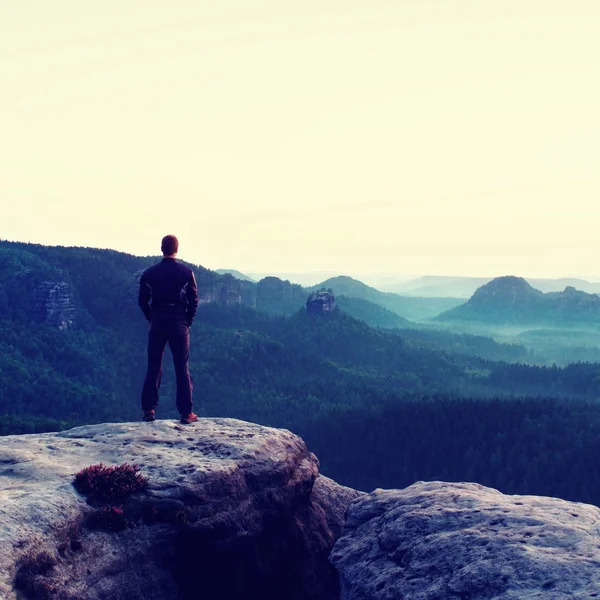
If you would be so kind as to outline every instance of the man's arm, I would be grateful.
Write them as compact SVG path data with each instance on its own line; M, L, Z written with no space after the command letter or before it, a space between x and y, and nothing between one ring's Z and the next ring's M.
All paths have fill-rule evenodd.
M151 309L150 302L152 295L152 290L146 279L146 273L143 273L140 279L140 283L138 299L138 304L144 314L145 318L151 323L151 316L152 312Z
M194 319L199 302L198 299L197 285L193 271L191 271L190 278L187 284L186 289L186 295L187 303L186 316L188 324L190 327Z

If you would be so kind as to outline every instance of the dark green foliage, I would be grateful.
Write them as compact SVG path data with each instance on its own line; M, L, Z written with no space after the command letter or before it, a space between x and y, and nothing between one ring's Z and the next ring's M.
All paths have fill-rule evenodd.
M65 429L73 425L74 421L67 421L48 418L29 416L25 416L19 417L11 415L0 415L0 436L11 434L28 434L50 432L57 432Z
M400 402L392 399L380 403L351 408L339 405L330 408L327 415L305 422L298 430L319 458L323 472L341 483L368 491L377 487L402 488L420 480L473 481L496 488L505 493L545 495L600 505L600 466L596 458L600 450L600 404L581 401L540 398L493 399L481 400L434 395L429 397L407 398Z
M297 284L293 284L288 281L283 281L275 277L265 277L257 283L255 288L256 300L256 307L269 314L278 315L289 315L294 313L304 306L308 293L303 287ZM250 283L245 285L250 288Z
M373 327L390 328L396 328L411 327L410 321L387 309L373 302L364 299L341 295L343 296L336 296L336 304L342 311L357 319L364 321Z
M515 341L529 348L529 362L534 362L541 365L551 365L555 363L560 366L578 362L600 362L600 329L587 326L578 328L560 329L528 330L515 336Z
M549 367L535 367L518 364L506 364L495 367L488 379L489 384L508 393L523 391L537 395L545 395L550 389L556 396L574 396L594 398L600 398L600 366L596 363L573 363L561 369L555 366Z
M111 502L121 500L145 488L147 484L147 478L141 475L139 466L126 463L109 467L100 463L86 468L76 474L73 485L80 494L87 495L91 502Z
M495 341L491 338L480 335L459 334L436 330L414 329L401 329L398 334L421 347L440 350L447 352L480 357L492 361L502 361L511 362L528 359L528 353L524 346L517 344L502 344Z

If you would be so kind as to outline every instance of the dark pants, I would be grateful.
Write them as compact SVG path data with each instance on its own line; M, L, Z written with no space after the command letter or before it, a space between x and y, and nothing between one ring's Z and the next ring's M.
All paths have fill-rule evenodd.
M148 349L148 369L142 392L142 407L144 411L156 409L158 402L158 392L161 380L163 356L165 347L168 341L173 358L177 385L176 401L177 409L181 415L185 416L192 412L192 382L188 368L190 346L189 337L189 327L183 318L153 320L149 330Z

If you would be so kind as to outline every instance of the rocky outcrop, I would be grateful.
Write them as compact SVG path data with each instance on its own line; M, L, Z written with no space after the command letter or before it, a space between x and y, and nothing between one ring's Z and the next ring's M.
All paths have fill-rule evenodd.
M312 293L308 298L306 304L307 312L315 314L319 314L333 311L336 305L335 297L331 289L322 289Z
M39 319L52 325L56 326L60 329L64 329L73 325L77 309L77 305L75 299L75 294L70 284L64 281L43 281L33 291L32 295L35 312Z
M318 462L298 437L285 430L277 430L230 419L202 419L191 427L168 421L87 426L60 433L3 437L0 449L0 597L4 600L135 600L275 598L323 600L339 596L337 575L326 559L342 527L346 506L360 494L318 475ZM98 515L109 506L88 503L72 486L74 473L92 464L123 464L137 464L148 481L147 489L119 503L115 510L122 526L109 531L98 527Z
M4 283L0 281L0 290L3 294L5 305L24 311L29 318L39 323L46 323L61 330L72 326L85 312L78 301L76 292L71 283L65 280L63 272L58 269L53 269L43 265L37 268L17 268L9 275ZM12 264L6 270L10 273Z
M600 511L597 507L550 498L530 496L506 496L495 490L471 483L419 482L403 490L378 490L353 502L350 506L346 526L332 553L331 560L340 572L343 600L500 600L561 599L580 600L600 597Z
M589 293L579 290L571 286L567 286L562 292L551 292L546 295L553 304L558 318L568 318L572 315L576 315L579 319L584 320L588 319L593 320L600 320L600 298L597 294Z
M219 277L216 281L210 282L203 282L200 278L198 282L198 296L200 304L206 304L212 302L219 302L228 306L236 306L241 304L242 300L242 295L240 286L240 282L230 275L224 275Z

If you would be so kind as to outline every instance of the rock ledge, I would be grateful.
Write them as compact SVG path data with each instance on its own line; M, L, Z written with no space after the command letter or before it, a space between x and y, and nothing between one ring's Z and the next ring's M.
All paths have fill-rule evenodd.
M335 546L330 559L340 572L343 600L493 600L557 599L586 600L600 597L600 509L594 506L537 496L506 496L495 490L471 483L419 482L403 490L377 490L354 501L350 506L344 531Z
M318 475L318 461L299 438L291 433L230 419L203 419L189 427L170 422L109 424L81 427L60 433L3 437L0 449L0 597L4 599L51 600L221 599L249 597L328 600L339 595L336 573L326 559L342 527L346 506L359 494ZM128 522L125 531L111 532L88 528L89 516L99 508L90 505L72 487L73 475L84 467L101 462L108 465L125 463L137 464L149 481L147 490L132 497L122 505Z

